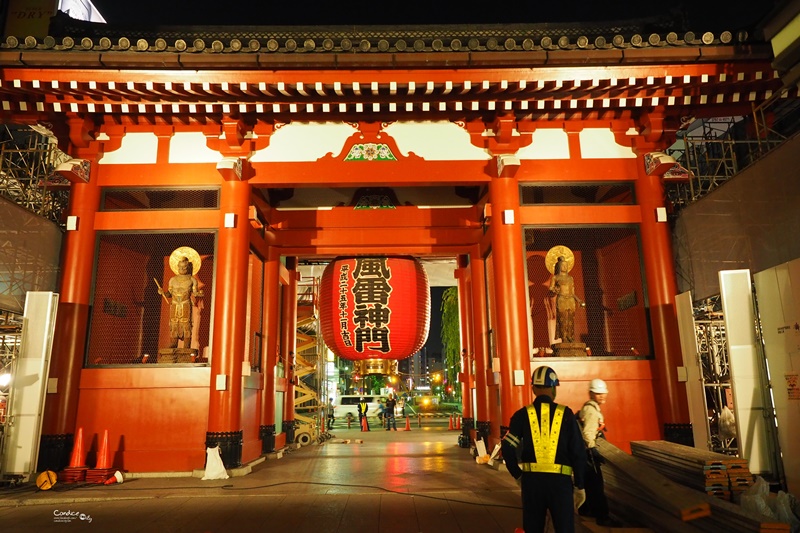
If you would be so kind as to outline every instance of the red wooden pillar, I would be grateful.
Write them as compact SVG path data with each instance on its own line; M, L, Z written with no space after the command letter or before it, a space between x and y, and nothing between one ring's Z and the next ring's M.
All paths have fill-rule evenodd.
M678 381L677 368L682 366L681 349L675 307L675 297L677 290L670 234L667 221L657 222L656 209L664 206L664 191L660 176L646 176L642 152L639 156L639 173L635 188L636 194L642 213L642 221L640 225L643 259L646 278L655 356L653 363L656 399L660 421L664 423L688 423L689 419L685 386Z
M469 423L470 428L473 420L472 399L472 385L474 380L472 372L472 359L471 355L473 351L471 313L470 315L471 299L469 277L469 259L467 255L460 255L458 259L458 267L454 274L457 279L459 310L461 357L461 367L460 378L462 391L463 421L465 426Z
M524 405L528 397L530 366L527 316L525 263L523 251L522 231L519 222L519 184L513 176L501 175L490 180L489 193L491 205L491 238L495 302L497 322L493 326L500 366L500 393L501 423L507 424L512 414Z
M95 215L98 209L101 190L96 180L97 161L99 154L95 151L90 154L82 151L81 157L90 162L90 173L88 182L78 179L73 180L70 190L69 221L66 236L62 254L62 275L49 378L56 379L56 392L47 394L42 431L42 447L47 448L51 438L74 433L77 416L80 374L86 349L86 335L90 311L91 284L95 260L96 232L94 226Z
M470 265L471 295L473 346L474 351L473 358L475 369L474 379L475 393L475 418L476 438L482 438L489 449L490 425L489 406L487 378L489 367L487 363L488 353L487 306L486 289L485 261L477 245L470 253Z
M117 135L102 142L94 140L95 123L93 118L71 115L56 126L64 130L61 140L66 150L79 160L67 170L59 171L71 183L68 228L63 247L61 264L62 274L59 290L59 301L49 373L49 378L55 380L55 391L47 394L43 416L38 468L55 470L68 466L79 403L81 371L85 357L86 337L90 314L91 283L94 269L96 240L95 215L99 208L101 189L97 181L98 162L105 148L110 151L117 149L121 140Z
M286 257L286 264L290 282L283 292L282 305L283 309L281 327L282 352L285 358L286 366L286 391L284 401L284 429L286 433L286 444L294 443L295 409L294 403L295 391L295 374L297 325L297 292L298 286L297 257Z
M275 451L276 418L275 406L276 386L276 367L280 343L278 339L279 330L280 300L280 267L279 256L275 247L270 247L264 267L264 321L262 330L266 336L262 356L262 364L264 384L262 399L262 417L260 431L262 442L262 453L267 453Z
M242 441L241 405L242 399L242 367L246 334L249 254L249 235L248 210L250 201L251 187L248 182L234 178L223 181L220 193L220 210L221 226L219 230L217 249L217 271L214 290L214 331L211 352L211 374L208 427L206 446L220 445L226 467L235 467L241 465Z

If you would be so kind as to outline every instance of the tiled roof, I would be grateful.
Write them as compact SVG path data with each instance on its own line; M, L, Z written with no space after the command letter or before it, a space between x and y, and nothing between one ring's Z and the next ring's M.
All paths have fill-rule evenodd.
M78 21L61 14L52 19L49 36L40 39L30 36L9 36L0 47L4 50L71 51L189 54L249 54L256 53L301 55L343 53L351 54L402 53L505 52L607 52L631 50L672 51L661 55L677 57L681 48L689 48L756 44L746 32L724 31L717 35L710 32L681 31L678 23L668 20L653 19L565 24L550 23L509 25L367 26L362 27L322 26L283 26L267 27L247 26L127 28Z
M643 20L614 23L572 24L377 27L177 27L146 30L85 23L62 17L54 18L50 36L43 39L9 37L0 49L0 113L22 114L79 112L133 115L271 114L289 119L302 116L312 120L329 117L427 115L454 119L483 113L514 112L521 115L574 113L595 114L665 106L680 114L695 114L698 107L726 107L725 113L747 111L781 88L781 81L770 65L772 57L770 46L742 34L676 33L677 24ZM786 97L798 97L796 88Z

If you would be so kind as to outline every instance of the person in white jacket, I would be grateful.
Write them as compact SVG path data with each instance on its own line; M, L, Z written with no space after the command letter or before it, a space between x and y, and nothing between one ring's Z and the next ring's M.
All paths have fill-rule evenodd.
M578 414L578 420L586 447L587 461L585 472L585 479L586 501L578 510L580 515L596 518L598 525L609 527L618 527L622 524L609 516L609 509L607 499L604 493L604 483L601 469L604 459L599 452L596 442L597 438L604 438L605 424L601 406L606 403L608 388L604 380L598 378L591 380L589 390L590 399L583 406Z

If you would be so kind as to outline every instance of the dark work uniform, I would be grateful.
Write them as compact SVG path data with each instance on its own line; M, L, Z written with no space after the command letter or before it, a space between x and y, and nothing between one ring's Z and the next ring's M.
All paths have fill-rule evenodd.
M605 437L602 429L604 425L604 419L599 404L591 400L586 402L578 414L579 421L582 431L582 435L586 445L587 463L585 475L586 502L579 508L579 514L583 516L589 516L597 518L599 522L609 519L609 506L604 491L604 481L601 466L605 461L596 445L596 439Z
M523 528L526 533L538 533L544 531L547 511L549 509L556 533L572 533L574 529L573 494L573 475L575 486L580 489L584 489L584 471L586 463L585 446L574 414L569 407L564 406L554 461L554 468L559 469L565 473L533 471L522 471L537 468L525 465L543 462L537 461L527 406L519 410L511 417L508 433L501 442L502 453L509 473L516 479L522 476L521 483L523 514ZM538 423L542 423L542 403L548 404L550 428L552 428L558 406L549 396L541 395L536 397L533 405L536 412Z

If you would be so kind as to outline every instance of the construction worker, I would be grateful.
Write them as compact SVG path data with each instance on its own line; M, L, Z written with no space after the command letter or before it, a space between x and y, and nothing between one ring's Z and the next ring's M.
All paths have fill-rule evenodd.
M361 427L361 431L370 431L367 415L368 408L368 404L364 397L360 397L360 400L357 407L359 416L359 422Z
M605 425L601 405L607 402L608 387L604 380L597 378L591 380L589 387L589 394L590 398L583 406L578 414L578 419L586 449L587 464L585 477L586 503L580 507L578 511L581 516L595 517L598 525L608 527L619 527L623 524L609 516L609 507L604 491L604 482L601 467L605 460L601 455L596 445L597 438L604 438Z
M554 402L559 381L556 373L551 367L541 366L534 370L531 381L535 400L532 405L521 408L512 415L508 431L501 441L502 454L509 472L521 487L523 511L523 528L526 533L544 533L548 509L556 533L572 533L574 529L574 512L585 500L584 480L585 458L585 449L575 415L569 407Z

